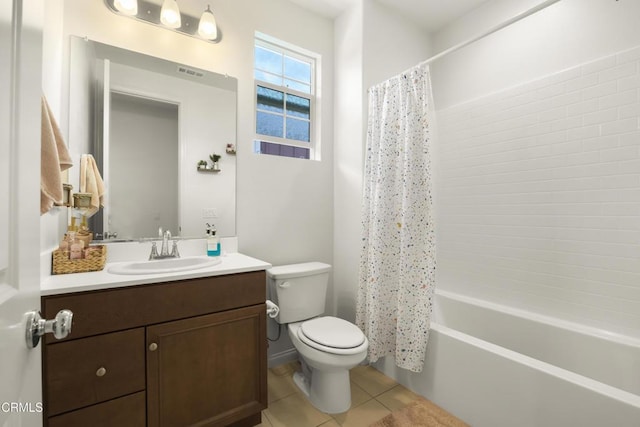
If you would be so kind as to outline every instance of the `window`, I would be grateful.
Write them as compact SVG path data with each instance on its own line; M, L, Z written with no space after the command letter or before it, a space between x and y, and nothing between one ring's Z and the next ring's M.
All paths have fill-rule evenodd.
M256 108L255 123L256 139L253 150L258 153L310 159L320 157L315 155L316 148L314 132L315 128L315 69L319 56L263 35L256 35L254 55L255 101Z

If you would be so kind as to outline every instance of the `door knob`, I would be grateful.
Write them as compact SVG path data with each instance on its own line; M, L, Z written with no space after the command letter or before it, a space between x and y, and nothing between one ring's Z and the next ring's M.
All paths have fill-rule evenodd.
M40 341L40 337L47 333L52 333L56 339L62 339L68 336L71 331L72 326L73 314L71 310L63 309L57 313L54 319L50 320L42 319L39 311L31 311L26 314L26 334L25 338L27 347L31 349L36 347Z

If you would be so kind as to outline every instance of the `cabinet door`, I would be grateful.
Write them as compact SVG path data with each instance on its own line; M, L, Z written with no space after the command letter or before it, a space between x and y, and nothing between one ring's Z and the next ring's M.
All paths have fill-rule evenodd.
M257 413L266 407L267 400L266 381L266 327L265 304L253 306L156 325L147 328L147 418L149 427L225 426Z

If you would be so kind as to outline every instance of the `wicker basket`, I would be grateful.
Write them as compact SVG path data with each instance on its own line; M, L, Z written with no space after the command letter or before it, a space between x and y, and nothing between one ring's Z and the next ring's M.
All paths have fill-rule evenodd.
M98 271L102 270L104 268L106 261L107 248L103 245L99 245L95 246L91 246L92 250L88 252L87 258L81 259L76 259L72 260L68 259L68 253L58 250L54 250L52 254L52 274L64 274L85 272Z

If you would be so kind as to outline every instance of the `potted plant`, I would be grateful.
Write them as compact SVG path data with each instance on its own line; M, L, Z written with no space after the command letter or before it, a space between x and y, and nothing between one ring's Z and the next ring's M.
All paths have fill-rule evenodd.
M222 156L214 153L209 156L212 162L212 169L217 170L219 169L218 161L219 161L221 157Z
M200 170L208 168L207 167L207 161L205 160L199 160L197 164L197 168Z

